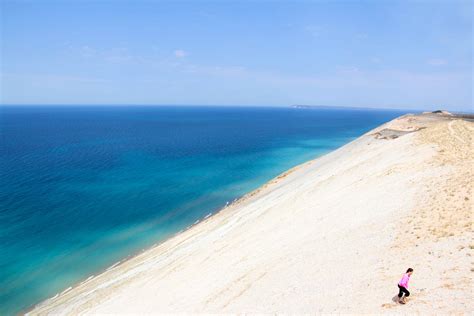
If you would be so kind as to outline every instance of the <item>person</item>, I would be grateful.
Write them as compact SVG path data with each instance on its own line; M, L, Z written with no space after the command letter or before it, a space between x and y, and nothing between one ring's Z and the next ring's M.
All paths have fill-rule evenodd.
M399 300L399 303L404 304L406 303L406 298L410 296L410 292L408 290L408 283L413 272L413 268L408 268L406 272L398 284L399 292L398 296Z

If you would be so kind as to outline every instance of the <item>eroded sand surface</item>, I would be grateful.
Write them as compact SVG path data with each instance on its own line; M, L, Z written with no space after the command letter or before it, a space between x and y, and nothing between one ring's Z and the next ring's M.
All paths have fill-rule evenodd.
M473 266L472 259L474 244L472 240L474 123L443 114L425 114L420 116L407 115L383 125L336 151L292 169L224 210L162 244L95 277L65 293L42 303L31 314L123 313L208 312L252 313L259 312L316 313L321 312L388 313L472 313L474 309L472 287ZM407 305L399 305L392 300L397 293L396 283L408 266L415 270L410 283L412 296Z

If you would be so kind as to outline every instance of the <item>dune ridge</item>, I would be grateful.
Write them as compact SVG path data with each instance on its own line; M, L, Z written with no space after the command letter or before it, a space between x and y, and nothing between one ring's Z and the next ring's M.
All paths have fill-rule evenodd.
M428 113L419 115L404 115L373 130L335 151L291 169L218 213L170 239L38 305L27 314L34 315L58 314L207 312L244 313L319 313L323 312L366 313L472 313L473 238L472 227L472 186L474 159L474 125L471 121L444 113ZM396 284L407 267L415 269L409 288L413 295L406 306L395 303Z

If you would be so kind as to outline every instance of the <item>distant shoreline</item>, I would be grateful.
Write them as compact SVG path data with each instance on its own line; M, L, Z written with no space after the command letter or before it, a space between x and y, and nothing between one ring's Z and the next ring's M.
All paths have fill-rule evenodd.
M69 107L127 107L147 108L160 107L167 107L174 108L172 107L213 108L217 107L230 108L283 108L306 109L342 110L362 110L385 111L395 111L416 113L431 112L433 108L420 108L386 107L371 107L349 106L337 106L315 105L296 104L290 105L226 105L210 104L206 105L192 104L0 104L0 107L21 107L25 108L32 107L30 108L53 107L62 107L66 109ZM450 113L461 114L465 114L469 115L474 114L474 111L458 110L451 110Z

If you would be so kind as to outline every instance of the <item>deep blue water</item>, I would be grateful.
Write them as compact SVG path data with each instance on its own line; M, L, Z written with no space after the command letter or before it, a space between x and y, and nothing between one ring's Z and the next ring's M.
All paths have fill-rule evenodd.
M402 114L398 111L375 110L209 107L165 107L85 106L81 107L3 106L0 110L1 137L0 156L0 315L13 314L55 294L122 259L166 238L257 187L291 167L337 148L382 123Z

